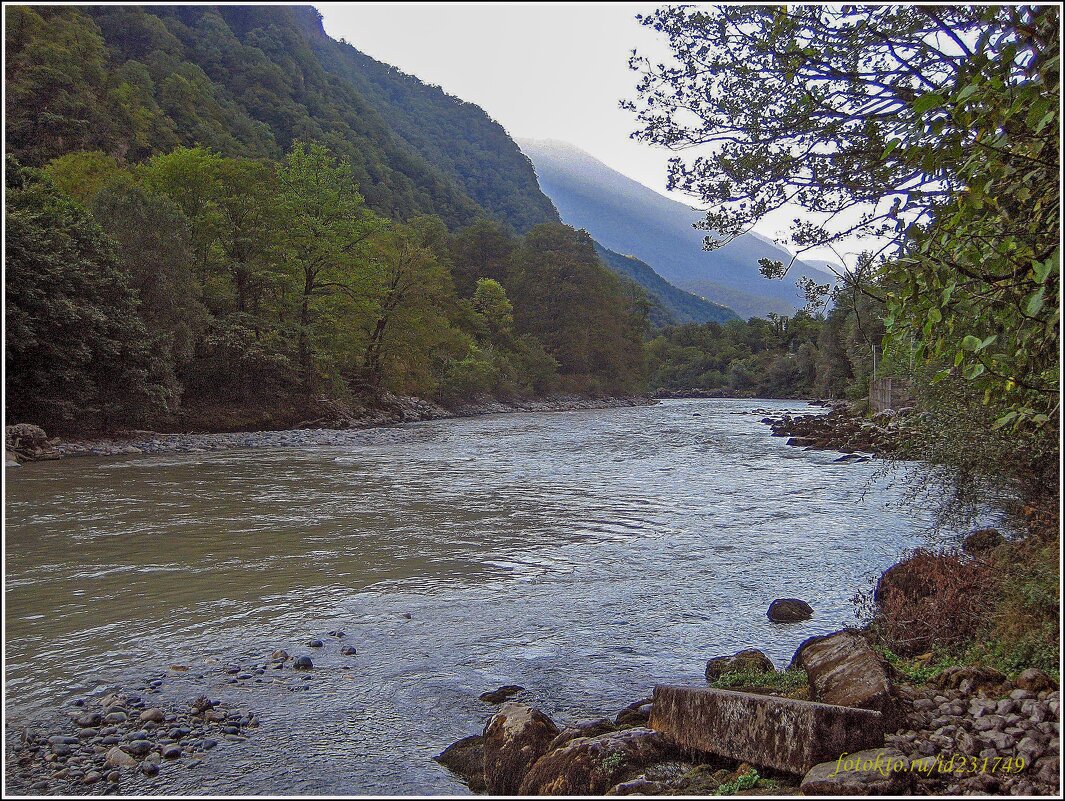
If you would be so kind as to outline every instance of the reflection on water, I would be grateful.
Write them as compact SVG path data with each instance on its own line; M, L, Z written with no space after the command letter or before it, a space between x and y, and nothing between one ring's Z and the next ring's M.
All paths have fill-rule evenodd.
M453 793L465 790L429 758L450 742L478 729L490 710L476 695L505 683L520 683L556 717L613 713L660 682L700 682L705 659L746 646L758 646L783 665L801 639L854 620L849 599L904 549L921 543L928 520L897 503L903 493L872 464L832 464L837 455L789 448L746 410L785 402L671 401L651 407L550 414L514 414L365 431L358 446L76 460L28 465L7 478L7 712L13 722L30 720L98 685L165 670L172 663L202 665L207 657L261 656L278 647L298 652L308 637L341 627L360 651L353 665L331 651L316 655L310 691L291 694L274 688L214 688L262 711L262 732L238 749L212 751L203 773L175 779L166 790L192 792ZM784 595L810 599L818 614L808 623L774 627L764 615L771 599ZM196 694L192 672L167 679L175 698Z

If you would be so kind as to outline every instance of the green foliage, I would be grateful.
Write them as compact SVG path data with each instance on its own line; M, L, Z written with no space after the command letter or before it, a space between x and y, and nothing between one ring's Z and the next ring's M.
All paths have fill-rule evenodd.
M73 194L91 199L92 215L31 170L38 203L79 217L76 225L91 231L96 250L81 260L55 239L71 222L26 231L13 216L11 252L27 252L13 267L11 320L21 339L8 341L13 387L26 387L27 402L11 407L64 426L165 417L179 412L181 399L194 408L221 408L228 404L285 405L314 394L375 396L384 391L459 401L484 393L510 399L556 391L631 392L643 385L643 311L601 265L582 235L558 224L537 238L518 238L497 223L482 221L452 236L440 218L422 215L402 224L381 218L368 209L349 167L320 145L296 143L283 161L227 157L209 149L180 147L128 169L93 152L60 157L47 166ZM128 324L129 330L99 328L93 345L103 350L135 343L146 372L105 416L91 388L49 380L50 359L14 360L11 355L35 342L58 348L47 310L30 311L41 290L31 286L55 280L33 252L49 250L77 275L64 281L74 288L87 277L77 274L98 261L102 266L89 273L102 281L119 281L111 300L87 288L83 298L101 324ZM548 330L538 324L544 309L566 322ZM52 405L67 404L63 413L42 406L48 393L57 393ZM462 276L469 295L457 294L452 275Z
M934 650L927 655L910 658L901 657L886 647L879 645L875 648L891 666L898 676L908 684L919 686L928 684L949 668L965 664L959 656L953 653Z
M114 180L96 194L92 206L93 215L116 245L120 261L130 285L140 299L139 314L145 325L153 363L174 400L171 405L175 408L181 391L177 375L192 359L196 342L206 325L206 312L199 298L200 291L194 275L191 229L188 220L177 205L164 196L152 193L135 184L127 175L123 180Z
M715 792L715 795L720 795L724 796L742 793L755 787L761 778L756 769L750 767L748 770L734 779L720 785Z
M91 420L96 425L158 411L172 399L152 371L147 334L139 312L137 295L120 266L113 244L83 207L58 191L41 172L24 168L10 158L6 170L6 299L5 354L7 374L7 412L10 421L31 420L52 429L67 430L75 421Z
M875 346L880 335L887 368L914 380L920 413L908 455L940 464L963 500L974 501L973 478L1025 503L1040 495L1055 507L1059 448L1060 256L1060 10L1054 5L894 6L669 6L642 21L667 37L674 59L661 65L635 57L641 103L628 103L642 125L637 137L678 150L703 144L703 155L671 162L670 187L692 192L711 208L704 224L717 248L787 202L813 213L796 222L790 241L799 249L830 245L854 236L880 237L882 255L866 254L845 278L846 292L867 292L883 305L883 331L867 331ZM788 266L766 261L764 274L780 278Z
M841 397L866 394L871 367L872 342L867 333L879 325L877 308L864 302L849 308L841 301L825 318L801 311L790 317L770 313L769 319L755 318L725 323L692 324L665 329L648 344L652 388L720 390L762 397Z
M632 393L641 389L644 382L643 342L647 325L643 312L625 292L619 280L602 266L588 234L557 224L544 224L532 229L514 254L506 279L506 287L515 304L516 331L536 336L559 365L563 388L570 391L612 394Z
M556 211L539 189L532 167L504 131L480 109L368 58L346 44L328 38L314 9L290 7L181 7L91 6L87 7L17 7L8 15L6 35L8 147L22 161L36 166L73 151L97 151L120 162L135 163L181 146L203 146L225 156L278 159L298 140L319 142L348 165L370 208L384 217L406 220L425 213L438 215L454 230L486 212L521 232L540 222L559 220Z
M908 164L919 165L930 160L950 164L957 189L937 210L932 222L912 227L903 255L886 266L885 275L896 287L889 297L889 335L897 341L919 330L918 359L938 368L937 379L958 374L971 383L997 415L995 425L1018 431L1027 426L1046 426L1058 413L1060 253L1059 126L1060 67L1058 10L1050 8L1003 12L985 8L978 16L988 29L969 62L936 94L923 94L912 104L916 118L910 131L904 132L894 153ZM943 133L932 138L923 132L939 130Z
M806 672L801 669L780 671L769 671L749 670L724 673L707 686L724 689L757 687L762 688L768 688L785 693L789 693L807 686L808 680Z
M84 205L89 205L106 183L120 171L120 167L116 159L99 151L84 152L78 151L54 159L46 165L45 172L58 189Z
M1059 612L1060 582L1060 547L1056 530L1048 530L1039 537L1015 544L998 555L997 563L1001 577L992 595L992 608L985 631L974 642L967 655L968 660L983 662L1010 674L1016 674L1029 667L1038 667L1057 677L1060 671L1060 616Z

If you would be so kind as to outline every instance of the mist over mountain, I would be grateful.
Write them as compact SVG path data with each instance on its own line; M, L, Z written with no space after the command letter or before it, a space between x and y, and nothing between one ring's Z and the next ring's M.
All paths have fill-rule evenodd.
M794 280L807 275L824 284L834 278L811 263L796 260L786 280L768 281L758 271L758 260L764 258L789 262L793 256L783 248L758 234L749 234L712 253L703 250L704 232L691 227L703 215L684 204L665 197L609 167L573 145L552 140L517 139L519 145L533 163L542 190L553 201L565 223L585 229L607 249L636 256L673 285L735 310L743 317L762 316L770 312L789 314L806 303Z

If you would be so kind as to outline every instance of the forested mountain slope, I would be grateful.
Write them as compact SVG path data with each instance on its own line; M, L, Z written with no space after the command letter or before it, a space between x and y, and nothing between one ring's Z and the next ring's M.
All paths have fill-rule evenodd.
M833 277L810 264L797 260L787 281L768 281L757 271L760 258L790 262L791 254L770 241L751 233L714 252L705 252L702 246L704 233L691 227L701 215L687 206L667 198L606 166L579 148L557 141L519 140L519 144L534 163L541 188L552 199L566 223L586 230L607 249L634 255L675 286L729 307L745 317L773 312L788 314L805 305L804 294L795 286L794 278L811 276L820 284L831 282Z
M635 257L616 253L596 243L596 251L606 266L614 272L640 286L647 296L649 304L649 321L655 328L688 323L725 322L739 318L731 309L675 287L660 276L646 263Z
M373 60L324 34L318 13L311 7L261 6L174 6L170 7L86 6L10 13L6 32L8 151L32 167L70 151L98 150L131 163L180 146L204 145L227 156L280 158L296 140L321 142L350 165L369 207L392 219L408 219L419 213L438 214L453 231L486 212L522 232L541 222L559 221L557 213L538 187L529 162L500 127L480 109Z
M429 163L453 179L482 207L522 232L539 223L559 221L558 211L540 189L531 163L507 132L478 106L447 94L437 86L428 85L396 68L373 59L347 44L333 40L322 31L317 13L310 9L300 16L314 31L309 34L309 41L326 69L346 79L369 100L398 136Z

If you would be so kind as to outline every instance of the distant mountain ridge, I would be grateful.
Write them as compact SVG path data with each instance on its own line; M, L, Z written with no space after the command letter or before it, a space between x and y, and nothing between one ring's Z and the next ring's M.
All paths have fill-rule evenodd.
M542 190L553 202L566 223L586 230L607 249L636 256L673 285L731 308L744 317L763 316L769 312L789 314L806 304L804 295L793 282L802 275L813 278L820 283L832 283L834 277L808 262L796 260L786 280L768 281L758 271L759 258L789 262L793 254L761 236L748 234L712 253L702 249L704 233L691 226L702 214L686 205L663 196L616 171L575 146L551 140L518 139L518 143L532 161Z
M649 265L633 256L616 253L595 242L596 251L605 265L615 273L639 285L647 296L650 306L648 313L649 320L654 328L687 323L725 322L740 318L733 310L675 287L655 272Z

